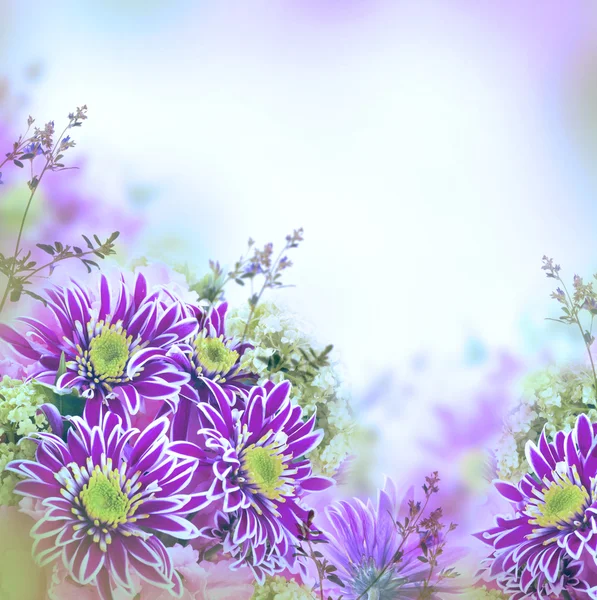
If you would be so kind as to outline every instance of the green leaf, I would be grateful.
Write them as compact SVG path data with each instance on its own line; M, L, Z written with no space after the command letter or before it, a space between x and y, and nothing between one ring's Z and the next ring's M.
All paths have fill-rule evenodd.
M52 385L35 381L35 388L46 397L47 401L57 407L61 415L66 416L82 416L85 404L85 399L81 397L75 389L69 389L61 390Z
M14 286L10 294L10 298L11 302L18 302L20 298L23 291L23 289L22 285L18 284L13 284Z
M52 255L53 256L55 255L55 251L54 249L51 245L45 244L36 244L36 246L48 254Z
M57 384L59 378L66 373L67 368L66 365L65 354L66 353L62 352L60 358L60 360L58 370L56 374L55 384Z
M91 266L95 266L98 270L100 269L99 265L95 262L89 259L81 259L81 260L85 265L86 266L89 273L93 272L92 271Z
M344 588L345 586L338 576L334 574L331 574L327 576L328 580L337 585Z
M25 289L24 288L23 293L24 294L36 300L42 302L47 307L47 303L46 299L39 295L29 290Z

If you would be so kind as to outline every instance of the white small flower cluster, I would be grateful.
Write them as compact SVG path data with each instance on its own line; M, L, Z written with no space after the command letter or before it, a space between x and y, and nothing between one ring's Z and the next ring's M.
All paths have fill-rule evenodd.
M18 481L17 475L4 470L6 466L11 460L20 459L34 459L36 444L29 440L22 440L17 444L18 438L47 428L47 422L43 414L37 414L38 408L47 400L45 396L37 390L34 383L27 383L4 376L0 382L0 437L5 440L0 445L0 505L16 505L20 498L13 493L14 487Z
M523 383L523 390L519 403L506 419L503 434L496 450L497 474L500 479L518 482L530 469L524 454L527 441L537 442L544 427L550 441L557 431L571 431L579 414L585 413L593 423L597 420L597 413L592 373L583 368L562 368L551 367L530 375Z
M313 377L302 378L294 377L292 372L268 369L267 360L276 353L285 360L301 360L302 356L300 350L307 351L311 348L321 350L306 332L306 327L291 313L270 302L258 305L247 334L247 339L255 348L244 353L242 367L258 374L260 384L269 379L276 383L287 379L293 383L292 400L301 406L309 416L317 411L317 427L322 428L325 434L323 441L309 456L315 472L328 476L334 475L342 463L353 451L351 441L354 437L355 423L351 415L347 391L343 385L336 364L320 367ZM238 338L242 337L249 315L248 306L230 312L227 321L227 333Z
M309 588L300 584L293 580L288 580L280 576L276 576L267 578L263 585L255 584L255 592L250 600L313 600L315 597Z
M20 437L39 431L47 423L43 414L37 414L37 410L47 399L45 395L36 389L35 384L27 383L4 376L0 382L0 437L5 435L10 439L13 434Z

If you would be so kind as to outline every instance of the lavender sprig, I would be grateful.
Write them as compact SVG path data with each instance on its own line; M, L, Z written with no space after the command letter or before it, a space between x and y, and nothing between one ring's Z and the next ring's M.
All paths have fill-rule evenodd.
M250 311L241 340L245 340L256 309L266 289L276 289L287 287L282 281L282 273L293 265L286 255L288 251L298 247L303 240L303 229L299 228L286 236L286 243L275 259L273 243L268 243L261 249L256 247L253 239L249 238L247 250L235 264L233 269L226 274L218 261L209 261L210 271L202 280L191 287L199 296L201 300L206 300L211 306L217 301L222 299L225 286L232 280L243 287L248 280L252 289L248 300ZM255 291L255 283L261 276L262 284L259 291Z
M292 234L286 236L286 243L276 259L272 261L273 253L273 244L269 243L261 250L255 249L254 253L248 268L238 280L237 278L237 283L245 278L251 280L251 289L252 293L248 301L250 308L249 314L242 337L243 343L245 339L256 309L266 289L270 289L286 287L281 280L283 271L292 266L292 263L285 254L289 250L298 247L300 242L303 241L303 229L299 228L298 230L294 230ZM253 285L254 279L259 275L263 275L263 283L258 293L253 292ZM252 245L252 240L249 240L249 244Z
M40 298L35 294L24 290L24 286L30 282L30 278L46 267L52 268L60 260L71 257L64 253L43 267L36 268L36 263L30 260L31 252L22 255L21 243L24 229L32 202L40 183L47 172L52 171L56 172L68 169L62 161L66 152L76 144L67 133L69 129L80 127L87 118L87 107L85 105L68 114L68 123L60 135L56 136L54 121L49 121L43 128L33 127L33 133L28 135L35 121L30 115L27 122L27 131L14 142L12 150L6 154L6 158L0 164L0 168L11 160L18 168L24 168L26 161L30 162L30 177L27 183L30 193L21 221L13 255L8 257L0 254L0 270L8 279L0 304L0 314L4 308L8 299L16 301L25 293L35 298ZM42 167L36 172L35 166L42 161ZM101 248L90 248L95 255ZM98 246L106 248L98 241ZM72 255L77 255L76 250Z

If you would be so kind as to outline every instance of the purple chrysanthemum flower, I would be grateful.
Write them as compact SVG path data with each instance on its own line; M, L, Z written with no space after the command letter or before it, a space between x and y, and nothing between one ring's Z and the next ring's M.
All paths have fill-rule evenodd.
M180 539L190 539L199 534L197 528L184 517L195 511L203 500L186 492L197 465L197 459L187 455L188 443L170 443L167 436L168 422L165 418L159 419L141 433L136 429L123 429L119 416L109 412L103 415L99 425L91 427L81 418L72 417L66 443L54 434L42 433L33 438L38 444L35 461L22 460L10 462L7 468L24 478L15 488L15 493L39 499L47 511L31 530L34 541L33 552L42 566L59 560L76 583L97 585L104 600L111 599L111 589L118 587L130 592L134 588L130 577L135 573L150 583L177 593L181 591L181 583L163 544L155 533L165 533Z
M302 457L320 443L322 431L314 431L315 416L303 423L301 408L290 402L290 384L285 382L252 388L246 402L246 407L241 410L231 408L226 394L218 385L208 381L215 399L215 406L209 403L199 403L198 410L201 428L191 441L198 446L200 465L196 474L200 490L216 517L202 529L203 535L221 541L224 551L235 557L234 568L247 564L253 571L257 579L262 582L266 574L271 574L294 564L294 549L300 525L308 522L310 512L301 505L301 498L306 493L325 489L333 483L330 479L313 476L309 460ZM205 520L200 513L199 520Z
M500 481L495 482L496 489L514 508L514 516L496 518L496 526L475 536L494 548L492 555L485 561L485 574L495 581L518 600L540 597L560 597L564 591L574 598L590 589L597 594L597 547L597 425L592 425L586 415L580 415L572 432L557 432L553 442L548 442L545 433L541 434L538 446L531 442L527 442L526 457L534 472L526 475L517 485Z
M347 600L366 599L387 600L420 598L425 582L429 576L429 565L420 561L421 551L418 534L404 544L396 523L399 518L409 514L408 498L412 499L413 494L411 489L407 498L399 502L396 486L388 477L383 490L379 490L376 506L370 499L366 504L359 500L337 502L326 509L326 514L334 531L330 536L330 543L325 545L325 551L331 563L338 569L337 575L345 586L337 591ZM435 592L450 590L446 585L434 587L433 579L428 590L430 599L438 597ZM441 555L442 565L437 569L438 573L451 558L450 553ZM396 560L398 551L402 553L400 559Z
M86 414L90 422L96 423L103 404L122 417L139 412L143 400L163 400L175 407L178 391L189 378L166 356L169 348L194 334L197 329L197 321L189 316L183 304L164 288L149 294L144 276L138 274L133 291L129 290L124 280L118 281L115 295L106 277L102 276L97 297L74 282L67 288L58 287L47 291L47 317L42 321L30 318L19 319L30 329L23 335L4 325L0 325L0 337L12 345L17 352L35 362L29 369L30 375L40 381L56 385L60 389L75 388L86 400ZM59 375L63 356L65 372Z
M250 344L238 342L234 339L226 336L225 319L228 306L225 302L205 314L196 306L187 306L198 322L198 333L192 337L188 343L173 346L168 353L182 371L189 375L190 380L181 387L179 404L176 412L172 418L172 439L187 439L188 433L196 431L199 426L194 406L200 402L207 402L213 394L206 381L216 382L226 395L231 406L242 407L246 395L257 379L256 375L241 369L241 359L246 350L252 348Z

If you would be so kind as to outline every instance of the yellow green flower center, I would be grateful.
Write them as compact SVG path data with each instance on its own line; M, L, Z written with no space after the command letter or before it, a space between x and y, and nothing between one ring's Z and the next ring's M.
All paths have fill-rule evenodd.
M125 368L130 355L129 347L132 340L131 336L127 337L126 332L119 326L112 326L103 328L99 335L93 338L90 343L89 355L95 375L102 378L111 379L121 377L124 373Z
M120 484L120 476L118 470L113 470L106 475L98 469L93 472L88 482L79 493L79 499L87 514L91 520L110 525L125 523L131 507L130 499L122 490Z
M198 337L195 342L196 355L199 363L208 371L219 373L226 373L232 369L236 363L239 357L238 352L229 349L221 338Z
M283 482L281 476L285 469L283 462L283 457L275 452L272 448L266 447L251 447L247 449L243 458L243 464L247 479L249 483L255 485L260 493L270 499L277 499L280 495L279 488Z
M588 494L584 489L567 480L563 480L555 484L545 491L543 501L535 507L536 518L532 522L542 527L554 527L561 523L569 523L582 511L588 499Z

